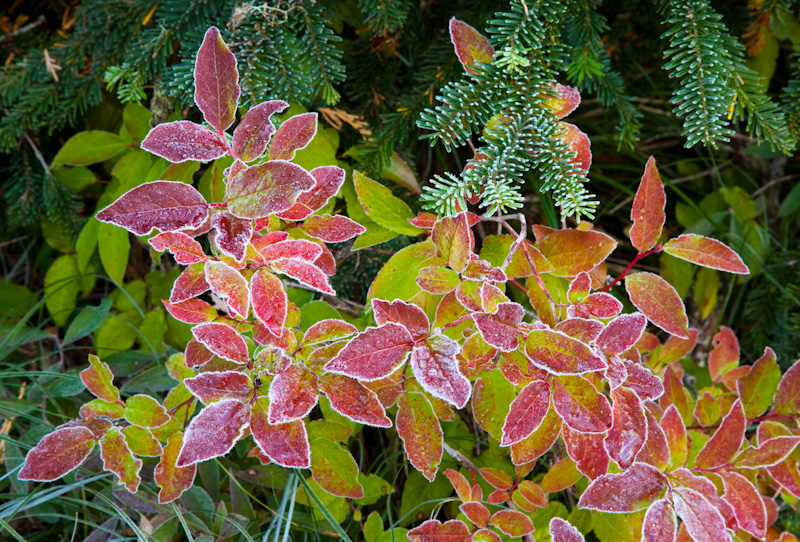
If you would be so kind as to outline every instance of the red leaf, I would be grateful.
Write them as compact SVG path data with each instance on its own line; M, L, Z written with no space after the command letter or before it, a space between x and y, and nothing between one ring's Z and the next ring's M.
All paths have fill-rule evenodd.
M47 435L33 448L27 453L22 469L17 473L18 480L29 480L41 482L47 482L59 479L79 466L89 455L95 443L95 436L91 430L85 427L76 426L61 428Z
M591 433L604 433L612 427L612 410L607 398L598 392L590 382L578 376L561 379L554 378L550 380L553 393L553 406L566 424L576 430Z
M336 262L334 257L326 245L320 245L323 249L322 254L312 263L327 276L333 276L336 271Z
M697 476L684 467L670 472L668 476L673 488L686 488L696 492L703 496L722 516L727 528L733 530L737 530L737 525L735 515L733 509L729 503L718 496L716 486L707 478L703 476Z
M283 284L277 277L264 268L256 270L251 279L250 290L250 299L254 314L270 333L277 337L281 337L285 325L288 311L288 301Z
M555 84L555 90L558 95L557 99L551 99L545 104L548 108L553 109L553 113L557 119L561 119L567 116L572 112L580 105L581 99L580 93L576 88L559 84Z
M119 483L125 487L129 493L137 493L141 481L140 472L143 464L142 460L134 457L126 441L121 429L116 426L107 431L99 441L103 463L103 469L115 474Z
M491 516L491 514L487 507L478 502L465 502L459 506L459 510L475 525L480 528L486 527Z
M647 421L639 398L632 390L621 387L611 391L613 403L613 424L604 442L605 448L611 458L623 469L627 469L633 462L636 456L643 446L647 438Z
M721 470L719 474L722 478L725 490L724 498L733 508L739 528L761 539L765 538L767 526L767 515L765 505L757 489L747 478L733 471Z
M380 402L377 394L352 378L340 375L323 375L320 379L320 389L327 397L331 404L332 409L347 418L361 424L387 428L392 426L392 422L386 415L384 408Z
M310 263L317 259L323 252L322 246L312 241L301 239L292 239L279 241L268 245L260 250L260 254L269 262L281 259L299 259Z
M240 272L233 267L223 262L209 261L205 263L205 278L212 291L224 300L231 316L245 319L249 316L250 294L247 282Z
M472 490L465 476L459 472L452 469L446 469L444 472L445 476L449 479L454 488L459 499L464 502L468 502L471 500Z
M586 310L590 316L597 318L610 318L615 316L620 313L623 307L622 303L610 294L599 292L591 294L584 298L580 305L580 307Z
M487 39L473 27L453 17L449 23L449 29L451 40L455 47L456 54L460 62L468 73L473 73L477 70L471 67L477 62L491 65L494 53L494 49Z
M412 465L418 470L430 481L434 480L443 452L443 442L441 426L429 402L424 395L417 393L407 393L400 396L398 400L398 410L395 423L398 434L402 440L408 458Z
M200 243L184 233L180 232L164 232L153 237L148 240L149 243L156 251L161 252L168 249L174 256L176 261L181 264L187 265L206 261L207 258Z
M98 398L110 403L115 403L120 399L119 391L113 383L114 376L109 367L106 363L101 361L97 356L89 355L90 366L80 372L80 379L89 391Z
M461 213L453 217L445 217L439 220L434 226L431 234L431 238L436 249L436 255L445 260L452 269L459 274L465 270L469 262L474 244L474 239L471 234L467 220L466 213Z
M742 260L740 256L723 243L715 239L696 234L683 234L677 238L671 239L663 246L663 251L671 255L698 265L731 273L747 275L749 270Z
M587 134L580 130L576 125L570 123L562 122L559 125L561 132L558 137L568 146L569 151L574 151L577 155L569 161L584 172L588 172L592 162L591 144Z
M229 326L222 323L211 322L200 324L192 328L192 333L197 341L201 343L213 353L224 359L241 364L247 364L249 360L249 356L246 343L240 334Z
M288 210L293 206L301 192L309 190L315 186L315 179L302 167L286 161L270 161L263 164L245 169L228 181L226 192L226 201L230 212L237 217L249 219L258 219Z
M512 537L520 537L531 533L534 529L533 524L529 517L522 513L514 510L500 510L493 515L490 520L490 525L495 526L504 533Z
M185 323L196 324L213 321L217 316L216 310L210 305L202 300L194 299L190 299L176 304L171 304L162 299L162 303L167 310L175 319Z
M469 399L471 391L470 381L460 372L458 362L455 356L460 352L460 345L445 335L437 335L427 339L424 343L414 346L411 355L410 362L413 373L420 385L429 393L454 405L460 409L464 407ZM375 299L372 306L376 305Z
M330 285L328 278L318 267L305 261L298 259L288 259L283 259L275 260L269 263L270 267L276 272L286 275L305 285L315 289L323 293L331 295L336 295L336 293Z
M271 136L276 130L270 118L273 114L282 112L290 105L280 100L271 100L262 103L252 108L246 113L234 132L232 140L232 153L244 162L249 162L261 156L264 152Z
M288 423L277 425L270 425L267 420L267 402L265 397L254 402L251 418L251 431L254 439L262 453L279 465L291 468L308 468L310 464L310 449L306 427L303 420L296 420Z
M729 412L723 419L718 429L696 456L696 466L707 469L713 469L730 463L734 456L738 451L744 439L747 422L741 402L738 398L734 403Z
M696 542L730 542L731 538L725 529L724 520L719 511L714 507L700 494L695 491L687 489L682 489L674 492L672 497L675 510L683 522L692 540Z
M677 530L677 518L673 507L669 500L663 499L656 502L648 508L643 522L642 531L642 542L675 542Z
M366 231L366 228L346 216L340 215L314 215L309 217L303 224L301 228L307 235L320 239L327 243L338 243L351 239L360 235Z
M227 211L221 211L213 215L212 220L212 225L216 230L217 234L215 238L215 243L222 253L232 258L240 263L244 258L247 247L253 235L253 225L251 220L244 220L237 218Z
M182 120L160 124L151 129L140 145L142 149L163 158L172 163L179 163L192 160L206 162L222 157L226 154L226 146L217 134L191 121Z
M670 405L665 411L660 421L660 425L665 434L670 454L669 464L671 470L683 466L688 455L688 444L685 426L680 414L674 405Z
M785 372L781 378L774 401L774 408L777 413L784 415L793 416L800 413L800 361L797 361Z
M303 345L310 345L346 338L358 332L358 329L353 325L342 320L330 319L326 319L315 323L306 330L303 340Z
M407 354L411 351L413 344L412 337L405 327L398 324L390 323L374 328L369 328L354 338L340 351L338 355L324 367L327 371L353 377L363 381L373 381L385 377L394 372L405 359Z
M185 379L184 383L191 393L206 405L224 399L234 399L245 404L252 395L253 387L251 379L244 373L236 371L226 371L222 372L210 372L202 373L194 377Z
M191 186L181 182L156 181L142 184L130 190L97 214L97 220L118 225L139 236L148 235L154 228L163 231L175 231L195 228L201 225L208 216L208 204L200 193Z
M191 339L187 344L184 355L186 365L190 368L204 365L216 356L201 343L195 339Z
M601 348L608 353L614 355L621 354L635 345L644 331L647 321L646 317L642 313L625 314L617 317L608 323L596 340L597 346Z
M632 245L641 253L648 251L656 245L660 237L666 217L665 212L666 196L663 184L656 166L654 157L650 156L647 163L633 202L630 218L633 222L629 235Z
M738 365L740 353L739 344L735 334L731 329L725 326L720 326L720 331L713 338L712 343L714 347L709 356L708 362L709 372L711 377L714 382L719 382L723 374Z
M553 275L561 277L573 277L582 272L588 272L605 260L608 256L617 246L617 242L607 235L596 231L587 230L566 229L562 230L555 230L538 242L538 247L542 254L554 267Z
M584 542L585 540L583 536L579 530L568 522L558 517L555 517L550 520L549 529L552 542Z
M305 417L317 403L317 377L303 365L294 363L290 365L286 370L275 376L269 388L268 396L269 400L268 415L268 424L273 425L287 423Z
M210 286L206 280L204 264L199 263L188 266L174 282L169 299L170 303L179 303L198 296L209 290Z
M293 160L296 151L305 148L311 141L317 133L317 113L304 113L289 118L280 125L270 145L269 154L270 160Z
M302 193L296 201L306 206L313 211L317 211L326 205L330 198L336 195L343 184L345 179L345 170L337 166L320 166L310 171L311 176L315 179L316 185L311 189Z
M502 429L501 446L507 446L522 441L535 431L541 424L548 410L550 403L550 388L546 381L534 381L523 388L511 404Z
M561 431L568 455L575 463L580 472L593 480L607 473L610 459L603 446L604 435L596 433L585 433L576 431L565 425Z
M636 457L636 461L651 464L663 472L669 464L670 452L665 432L658 423L653 415L649 410L645 409L645 413L647 420L647 439L644 446L640 451Z
M525 465L535 460L550 450L550 449L557 439L562 429L563 421L552 406L539 427L534 433L524 440L511 446L511 451L512 463L516 465Z
M203 114L205 120L219 132L226 130L233 123L241 90L238 84L238 75L236 58L228 49L221 37L218 29L213 26L207 30L202 44L197 53L194 73L195 87L195 102Z
M166 504L179 498L183 492L192 486L196 475L197 466L193 464L187 467L177 467L176 463L178 455L182 445L183 433L177 432L170 435L160 460L154 471L154 480L160 489L158 499L159 504Z
M481 335L488 344L495 347L504 352L514 351L519 345L519 332L517 328L524 316L524 310L520 304L510 302L499 304L494 314L474 314L473 319Z
M644 509L657 500L659 494L666 486L666 480L663 474L653 467L642 463L634 463L628 470L621 474L607 474L596 479L591 484L581 496L577 507L605 512L626 513Z
M587 344L595 341L600 334L604 327L602 322L595 320L580 318L569 318L558 323L554 329L563 333L583 343Z
M236 442L243 437L250 422L250 406L234 399L225 399L207 406L191 421L186 431L181 449L175 465L182 468L212 458L226 455L233 447Z
M632 303L656 326L671 334L684 339L688 339L688 322L685 307L676 290L666 280L655 274L647 272L641 272L628 276L625 280L625 287Z
M459 520L450 520L442 523L434 519L426 521L419 526L407 532L408 538L414 542L470 542L470 533L465 523Z
M697 342L699 331L693 327L688 330L689 339L685 339L675 336L670 336L663 345L659 356L659 360L666 364L680 359L688 355L693 349Z
M753 469L772 466L776 465L788 457L800 442L800 437L794 436L778 436L764 441L756 448L749 446L739 454L734 461L736 468L744 468Z
M390 303L379 299L372 299L372 305L376 323L381 326L387 323L394 323L399 324L406 328L415 341L419 340L427 336L430 325L428 318L424 311L416 305L397 299Z
M588 345L563 333L548 329L535 329L529 333L525 343L525 353L532 364L553 374L572 375L602 370L607 368L606 362L595 354Z

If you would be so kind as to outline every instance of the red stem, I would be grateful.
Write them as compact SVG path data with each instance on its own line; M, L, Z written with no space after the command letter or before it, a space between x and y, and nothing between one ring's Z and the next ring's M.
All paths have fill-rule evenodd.
M632 268L638 261L651 254L660 252L663 248L660 242L656 247L646 252L642 253L638 253L634 259L630 263L623 271L619 276L610 283L601 289L602 292L606 292L618 282L623 279Z

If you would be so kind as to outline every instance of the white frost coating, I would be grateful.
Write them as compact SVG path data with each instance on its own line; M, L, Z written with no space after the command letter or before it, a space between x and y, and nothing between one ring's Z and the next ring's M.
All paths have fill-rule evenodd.
M458 362L455 356L460 352L460 345L445 335L438 335L429 339L426 343L414 347L411 356L411 367L414 375L425 390L432 395L448 402L460 409L464 407L468 401L471 393L471 387L469 381L460 371Z
M268 409L268 422L272 425L287 423L304 418L314 407L318 401L316 376L302 365L298 364L292 364L284 371L275 376L270 385L268 393L269 404Z
M232 315L246 319L249 313L250 299L247 281L235 268L223 262L207 261L204 268L206 280L212 291L225 301L228 311Z
M254 232L252 221L239 219L225 211L216 213L212 218L211 223L216 230L217 234L214 240L220 251L229 256L238 262L243 262L247 247L250 242Z
M199 413L190 423L184 436L183 443L176 462L176 467L185 467L215 457L226 455L243 436L250 423L250 407L234 399L226 399L208 406Z

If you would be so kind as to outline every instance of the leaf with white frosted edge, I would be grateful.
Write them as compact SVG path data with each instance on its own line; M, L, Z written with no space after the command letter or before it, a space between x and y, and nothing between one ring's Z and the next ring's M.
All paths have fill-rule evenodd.
M372 299L372 305L375 321L379 326L389 323L395 323L404 326L409 332L414 340L419 340L427 336L430 325L429 320L424 311L415 304L406 302L398 299L390 302L378 299Z
M154 472L154 481L160 489L158 499L159 504L166 504L180 497L182 493L192 486L196 475L197 468L196 463L186 467L177 467L176 463L183 441L183 433L179 431L170 435L160 461L156 466Z
M511 404L502 429L501 446L509 446L525 439L539 427L548 411L550 403L550 388L546 381L534 381L523 388Z
M66 427L57 430L47 435L33 448L28 452L21 470L17 474L18 480L28 480L42 482L49 482L61 478L79 466L89 455L95 444L95 437L92 431L85 427Z
M242 336L236 331L226 324L214 322L200 324L192 328L192 333L197 341L204 345L209 351L224 359L241 364L247 364L249 360L249 356L247 346Z
M367 230L364 226L343 215L326 215L313 215L304 221L301 228L306 234L312 237L320 239L327 243L336 243L343 242L363 234Z
M234 399L246 404L253 392L253 384L251 379L246 373L235 371L223 371L221 372L204 372L194 377L185 379L184 383L190 392L201 401L207 405L213 402L225 399Z
M671 239L664 244L663 251L673 256L701 266L731 273L747 275L750 271L739 255L723 243L715 239L696 234L684 234L676 238Z
M250 423L250 407L242 402L232 399L225 399L207 406L190 422L183 439L183 443L175 466L184 467L216 457L224 456L231 450L237 441L243 437Z
M647 437L645 444L636 456L636 461L650 464L662 471L666 471L670 458L670 451L665 431L661 427L653 415L649 410L645 409L645 415L647 419Z
M125 420L136 426L149 429L159 427L169 422L171 418L164 407L157 401L148 395L141 394L137 394L127 398L124 409L123 415Z
M534 529L533 524L529 517L521 512L514 510L500 510L491 517L489 524L496 527L504 533L512 537L520 537L531 533Z
M611 252L616 248L617 242L609 236L601 232L590 230L565 229L553 231L537 243L541 254L554 266L553 275L561 277L573 277L582 272L589 272L606 259Z
M529 333L524 345L526 355L532 364L552 374L575 375L602 370L608 367L607 363L595 354L589 346L561 332L548 329L534 329Z
M666 198L664 187L657 169L654 157L650 156L647 163L632 205L630 217L633 223L629 231L629 235L632 244L641 254L654 247L659 240L666 218L665 210Z
M99 439L103 469L111 472L116 475L118 483L122 485L131 493L136 493L141 482L140 472L143 464L142 460L134 457L119 427L113 427L107 431L103 437Z
M674 404L667 407L659 423L666 436L667 442L669 449L669 462L668 469L671 470L682 467L685 462L688 455L688 440L685 426L682 417Z
M611 406L607 398L598 392L589 381L579 376L569 376L571 377L551 378L550 383L553 394L553 405L556 411L566 424L576 430L592 433L603 433L611 428L613 419Z
M715 433L699 452L695 460L698 467L712 469L729 464L739 450L744 439L747 422L741 402L738 398L728 413L723 419Z
M290 365L287 369L275 376L270 385L268 393L269 402L268 413L268 423L274 425L286 423L303 418L313 409L317 402L317 376L307 369L304 365L295 363Z
M310 467L313 478L325 491L335 496L353 499L359 499L364 497L364 489L358 481L358 466L348 449L341 445L325 438L315 438L310 442L311 454L311 463Z
M175 304L198 296L209 290L210 286L206 280L204 263L188 265L174 282L170 295L169 302Z
M633 305L646 316L648 320L658 327L671 334L684 339L688 339L688 320L683 302L674 287L658 275L646 271L627 276L625 282L625 288Z
M781 378L774 399L774 408L776 412L783 415L792 416L800 413L800 361L796 361L793 365L788 368Z
M395 423L398 434L402 440L408 458L412 465L418 470L430 481L434 480L443 452L443 436L441 426L429 402L425 396L419 393L407 393L400 396L398 400L398 410Z
M568 456L575 462L578 471L592 480L606 474L611 460L603 446L604 434L596 433L586 433L573 430L567 425L563 425L561 429L561 435L565 445Z
M459 510L475 525L482 528L486 527L491 516L491 513L486 506L479 502L465 502L459 506Z
M504 352L511 352L519 346L520 334L517 328L524 316L524 311L521 305L511 302L499 304L495 313L491 314L474 314L473 320L481 335L487 343Z
M216 357L214 353L207 349L205 345L193 338L188 342L184 352L184 357L187 368L191 368L201 366L210 361Z
M385 410L376 393L366 387L355 379L343 375L327 374L320 377L320 389L327 397L331 404L332 409L347 418L361 424L387 428L392 426L391 420L386 414Z
M112 223L122 227L140 236L147 235L155 229L162 231L176 231L196 228L202 225L208 216L208 205L204 198L195 188L182 182L154 181L142 184L130 190L97 214L96 218L102 222Z
M694 474L686 468L680 468L669 472L668 476L671 487L675 490L680 490L687 489L698 493L720 513L728 529L734 530L738 528L733 508L729 503L718 495L717 488L706 476Z
M324 207L330 199L338 193L345 180L345 170L337 166L320 166L310 171L311 176L315 179L316 185L311 189L302 193L298 198L296 202L306 206L315 212Z
M454 45L459 61L468 73L474 73L476 70L472 67L476 61L486 64L491 64L493 59L494 49L487 38L470 25L453 17L449 23L449 29L451 40Z
M287 317L288 301L283 284L279 279L264 268L260 268L253 274L250 284L250 299L254 314L265 326L268 331L277 337L280 337Z
M224 156L226 152L226 145L218 135L202 126L190 121L183 120L159 124L151 129L141 144L141 148L166 160L173 163L179 163L187 161L195 161L208 162Z
M453 217L444 217L437 221L432 230L431 237L435 247L437 256L447 261L449 266L457 273L462 273L467 267L470 261L474 242L474 238L470 231L466 213L460 213Z
M626 469L633 463L636 456L645 444L647 437L647 422L642 404L636 393L624 386L610 391L613 403L612 410L613 424L604 441L604 446L609 455L622 469Z
M583 536L579 530L568 522L558 517L555 517L550 520L549 529L552 542L584 542L585 540Z
M150 430L138 427L138 426L131 425L122 429L122 431L126 442L132 453L138 456L145 457L160 457L163 453L163 449L159 441L155 438Z
M271 100L262 103L248 110L234 131L232 142L233 154L246 163L259 157L263 154L270 139L276 130L270 118L273 114L282 112L290 105L282 100Z
M696 542L731 542L731 538L725 528L725 522L719 511L706 500L701 494L689 489L681 489L673 493L672 501L676 512L683 522L691 539Z
M264 218L290 209L296 201L301 193L314 187L316 180L304 169L299 165L280 160L275 160L248 168L240 172L229 180L226 187L226 201L230 212L239 218L252 219Z
M598 318L610 318L616 316L622 311L623 307L621 302L611 295L603 292L598 292L587 295L580 303L579 307L587 312L591 316Z
M661 492L666 486L666 477L653 466L641 463L635 463L622 474L607 474L594 480L581 496L577 507L604 512L627 513L645 509L656 500Z
M317 133L318 116L317 113L304 113L292 117L283 122L279 127L270 145L269 154L270 160L293 160L296 151L305 148L311 141Z
M296 280L302 284L329 295L336 295L336 293L330 285L328 276L317 266L300 259L290 258L285 258L269 262L269 266L277 273L286 275Z
M206 261L205 266L205 279L211 290L225 302L231 316L243 318L248 318L250 302L250 295L247 281L237 269L223 262L215 261Z
M312 263L323 254L323 249L321 245L309 240L301 239L288 239L275 242L266 246L259 251L262 257L269 262L281 259L299 259L307 262Z
M764 539L767 528L767 514L764 502L756 487L747 478L736 472L722 469L719 474L723 481L725 491L724 499L732 506L739 528L760 539Z
M776 361L776 356L772 348L766 347L762 355L751 367L748 373L737 380L736 385L747 418L753 418L759 416L765 412L772 403L781 379L781 371Z
M470 542L470 532L465 523L459 520L449 520L444 523L434 519L431 519L424 522L407 533L407 537L413 542Z
M203 42L197 52L194 73L195 92L194 96L195 102L203 114L205 120L219 132L226 130L233 123L241 90L238 83L237 58L232 54L222 39L219 30L212 26L206 31Z
M642 335L646 326L647 320L642 313L637 312L630 314L624 314L615 318L607 324L596 340L596 344L606 352L613 355L621 354L630 348L634 346Z
M109 367L106 363L101 361L97 356L90 354L89 356L90 366L80 372L80 378L88 390L98 398L110 403L115 403L119 398L119 391L113 383L114 376Z
M756 448L749 446L738 454L734 460L734 464L736 468L754 469L776 465L786 459L789 455L800 443L800 436L778 436L764 441Z
M196 324L213 321L218 315L215 309L207 303L198 299L189 299L180 303L172 304L162 299L162 303L171 316L177 320L185 323Z
M182 232L164 232L149 239L148 242L156 251L161 252L168 250L172 253L178 263L188 265L200 262L205 262L207 258L200 243L188 235Z
M574 317L563 320L556 325L554 330L562 332L571 337L585 344L593 343L602 331L604 327L603 323L599 321L585 318Z
M378 380L391 374L399 367L413 347L413 338L406 328L398 324L388 323L379 327L369 328L351 340L338 354L335 358L326 364L325 369L330 372L346 375L362 381L371 381Z
M260 397L253 405L251 417L251 432L260 451L278 465L291 468L308 468L310 464L310 449L307 431L303 420L296 420L285 424L273 425L269 424L267 420L268 401L266 397Z
M452 269L439 266L429 266L420 270L416 279L416 283L422 290L435 295L444 295L454 290L460 282L460 277Z
M332 319L327 319L314 323L307 329L303 338L303 345L310 345L347 338L357 333L358 329L353 325L342 320Z
M653 401L664 395L665 388L660 378L652 373L650 369L644 365L627 361L625 363L627 375L624 385L636 392L643 401Z
M471 391L470 381L460 372L458 361L455 356L461 351L460 345L445 335L437 335L428 338L425 342L414 346L411 355L411 365L412 371L417 380L424 389L433 396L447 401L460 409L464 407L469 399Z
M647 509L642 527L642 542L675 542L678 528L676 515L673 507L669 500L662 499L657 501Z
M238 218L226 211L222 211L214 214L211 221L212 226L216 231L215 243L222 253L232 258L240 263L244 258L247 247L253 235L253 226L252 221Z

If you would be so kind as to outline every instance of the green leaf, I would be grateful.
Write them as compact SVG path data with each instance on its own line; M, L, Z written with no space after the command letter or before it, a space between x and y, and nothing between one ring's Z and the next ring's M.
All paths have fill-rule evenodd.
M364 490L358 482L358 467L350 452L340 445L324 438L317 438L310 443L311 453L311 469L313 477L325 491L337 496L355 499L362 498L364 494Z
M719 189L725 201L730 207L737 218L743 222L753 219L758 216L758 213L756 204L745 190L738 186L724 187Z
M367 475L359 472L358 477L358 483L362 486L364 493L363 497L355 500L355 504L366 505L375 504L382 497L389 494L392 490L392 485L382 478L374 474Z
M511 403L515 397L514 387L503 375L499 368L494 370L487 372L476 381L472 399L473 413L480 426L496 439L501 440L503 425Z
M380 515L377 511L373 511L368 516L364 524L364 537L367 542L377 542L378 538L384 533L383 523Z
M297 150L294 157L291 161L310 171L316 167L330 165L336 163L336 152L338 145L338 134L334 129L321 126L318 126L317 132L312 140L307 146L302 149Z
M98 242L100 258L104 268L111 279L118 285L122 285L127 266L130 249L130 243L127 231L112 224L108 223L100 223L98 230Z
M792 189L782 202L778 212L778 217L784 218L795 213L800 207L800 183L797 183Z
M453 491L452 486L446 477L440 475L435 478L433 482L429 482L420 471L410 469L408 477L403 487L400 509L400 517L396 524L405 526L417 522L419 518L428 517L440 501L450 497Z
M80 191L90 185L95 183L97 179L93 173L87 167L81 166L68 167L60 165L55 165L51 170L52 175L61 183L71 189L76 191Z
M367 230L357 238L353 246L352 250L357 250L377 245L397 237L398 235L394 230L387 229L373 221L370 220L362 224Z
M42 216L40 222L42 234L47 244L54 249L62 253L72 252L75 239L72 233L65 229L62 224L56 223Z
M99 228L101 223L95 218L91 217L86 223L80 233L76 241L75 248L77 255L78 266L81 272L85 272L90 261L94 253L98 243Z
M88 306L83 308L72 321L67 329L62 344L67 345L89 335L101 325L108 315L111 305L111 298L104 298L100 305L96 306Z
M131 137L136 144L141 143L151 128L151 115L148 109L140 104L133 102L129 102L123 110L123 126L125 130Z
M160 353L164 351L164 336L167 330L167 324L164 310L158 309L147 312L143 321L139 328L141 334L140 341L142 347L147 349L152 348L156 353Z
M304 332L312 325L320 321L327 319L337 319L341 321L342 317L338 310L332 307L327 303L320 300L310 302L302 306L300 321L300 327Z
M155 428L165 424L171 419L162 405L150 396L141 394L137 394L128 398L125 403L124 418L132 424L144 428Z
M111 317L106 319L95 332L93 336L93 343L97 351L98 356L103 357L109 356L129 349L133 346L137 336L136 329L123 319L115 315L111 315Z
M219 202L223 201L225 193L225 184L223 178L223 171L233 163L233 158L227 155L225 155L212 163L205 171L198 182L197 189L208 202Z
M90 165L108 160L127 148L127 144L124 139L113 133L101 131L85 131L77 134L70 138L59 151L53 161L53 165L61 164L82 165Z
M356 192L360 203L368 216L377 223L385 228L401 234L416 235L426 231L409 223L407 220L415 216L405 202L395 197L389 189L378 183L366 177L359 172L354 171L353 176Z
M346 532L341 528L340 523L346 518L350 511L347 501L343 498L331 495L324 491L315 480L311 479L307 480L300 474L298 478L303 488L303 495L298 491L297 498L297 502L312 502L315 506L315 515L318 511L324 519L326 519L341 538L343 542L352 542Z
M44 280L45 304L56 325L60 327L64 326L76 305L76 301L80 288L79 282L80 274L77 264L77 257L73 254L62 256L55 260L46 273Z

